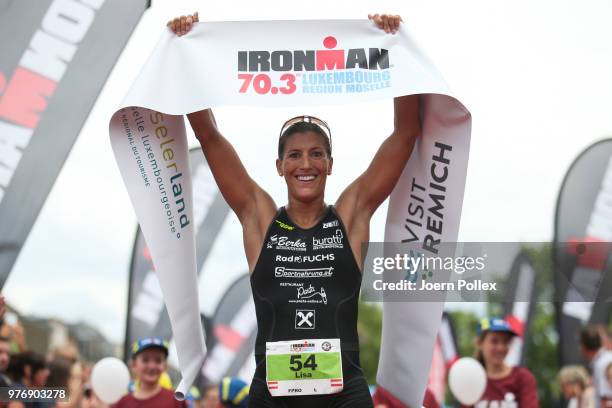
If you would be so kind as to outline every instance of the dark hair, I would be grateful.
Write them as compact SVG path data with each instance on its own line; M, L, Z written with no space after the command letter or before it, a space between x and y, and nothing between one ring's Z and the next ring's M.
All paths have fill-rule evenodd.
M41 354L31 351L25 351L11 357L7 371L7 373L14 382L21 382L25 376L25 367L29 365L32 377L37 371L47 368L46 362L44 358Z
M66 358L62 357L57 357L49 363L50 374L45 385L47 387L54 387L58 388L63 387L67 387L71 374L71 370L73 365L72 361Z
M331 146L330 141L328 136L322 128L318 125L314 123L306 122L297 122L287 128L279 138L278 149L278 158L282 159L284 153L285 147L287 141L293 134L298 133L303 133L311 131L321 136L323 139L325 147L328 157L331 157Z
M580 344L586 349L592 351L596 351L601 348L602 344L600 333L597 327L593 326L588 326L581 329L580 334Z

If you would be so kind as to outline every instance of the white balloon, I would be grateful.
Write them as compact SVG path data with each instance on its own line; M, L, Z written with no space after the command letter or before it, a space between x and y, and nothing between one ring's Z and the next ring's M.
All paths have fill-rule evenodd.
M477 360L469 357L465 357L456 361L452 366L449 373L449 386L456 399L463 405L472 405L479 401L485 390L487 381L485 370Z
M127 393L130 379L130 374L128 369L124 362L114 357L109 357L99 360L94 366L91 375L91 382L93 390L101 400L108 404L112 404L118 401L123 395Z

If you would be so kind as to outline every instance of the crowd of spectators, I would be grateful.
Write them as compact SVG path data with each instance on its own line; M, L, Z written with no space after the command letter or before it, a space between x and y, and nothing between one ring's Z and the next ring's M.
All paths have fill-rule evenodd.
M193 386L183 402L174 398L174 387L167 370L168 344L163 339L154 337L137 340L133 345L129 361L129 367L132 380L123 397L113 405L106 404L96 395L91 385L92 362L81 361L77 347L73 343L61 348L57 348L44 355L28 349L23 327L15 317L6 312L4 298L0 296L0 387L19 389L43 388L66 389L68 398L51 401L22 401L0 402L0 408L138 408L142 407L159 408L202 408L247 407L249 385L237 378L225 378L218 384L203 384L201 388ZM585 364L568 365L561 369L558 376L563 398L567 401L567 408L612 408L612 337L605 328L598 326L587 326L580 331L580 348ZM503 319L482 319L479 325L477 343L478 354L477 359L484 365L488 380L483 403L501 399L506 403L509 393L513 395L512 401L520 407L538 407L535 379L526 368L507 366L504 362L511 340L516 334ZM434 398L424 400L424 407L439 407ZM378 396L377 406L389 406L388 402Z
M173 384L167 370L168 343L159 338L146 338L135 342L129 361L132 380L123 398L114 404L110 405L103 402L96 394L91 385L91 373L95 362L86 362L80 358L78 349L74 343L68 343L63 347L55 348L44 355L28 349L24 328L14 313L7 312L4 298L0 295L0 386L9 389L24 389L41 388L65 389L68 398L51 401L22 401L0 402L0 408L94 408L155 407L199 408L246 407L248 403L248 385L237 378L224 378L220 384L205 384L200 388L193 386L183 402L174 399Z

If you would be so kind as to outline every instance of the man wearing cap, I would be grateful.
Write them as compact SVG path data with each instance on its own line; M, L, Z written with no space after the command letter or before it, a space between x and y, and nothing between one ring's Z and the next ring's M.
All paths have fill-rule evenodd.
M483 318L478 325L477 352L477 359L484 366L487 376L487 385L484 393L480 400L473 407L478 408L500 407L527 408L535 408L539 407L535 377L527 368L510 366L505 363L505 359L509 351L511 341L517 334L511 327L506 320L499 318Z
M132 345L132 368L139 385L132 393L126 395L112 407L117 408L187 408L185 401L176 400L172 391L164 388L160 383L160 378L167 368L168 347L168 343L164 340L158 337L151 337L138 340Z

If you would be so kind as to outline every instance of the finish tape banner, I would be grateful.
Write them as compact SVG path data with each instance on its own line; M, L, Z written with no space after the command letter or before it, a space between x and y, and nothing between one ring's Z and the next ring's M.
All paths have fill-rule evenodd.
M167 29L120 107L110 120L110 134L113 150L153 260L173 329L183 379L177 390L177 396L184 395L195 377L205 355L197 295L192 194L183 114L211 107L232 105L279 107L353 103L421 93L421 112L423 133L390 199L386 240L423 243L424 250L435 251L440 242L456 242L467 169L471 124L471 114L450 92L443 79L403 26L396 35L388 35L367 20L315 20L197 23L187 35L180 38ZM442 313L443 303L421 311L424 304L405 304L395 303L385 317L379 384L405 404L416 407L422 401L435 340Z
M145 337L158 336L167 339L172 338L172 331L168 315L164 306L163 295L156 276L149 249L146 244L144 237L139 227L136 236L133 252L129 278L128 301L124 350L124 360L129 359L132 342ZM200 148L196 148L189 151L192 179L194 216L193 221L196 232L197 271L199 272L209 255L230 209L220 192L216 184L211 171Z

